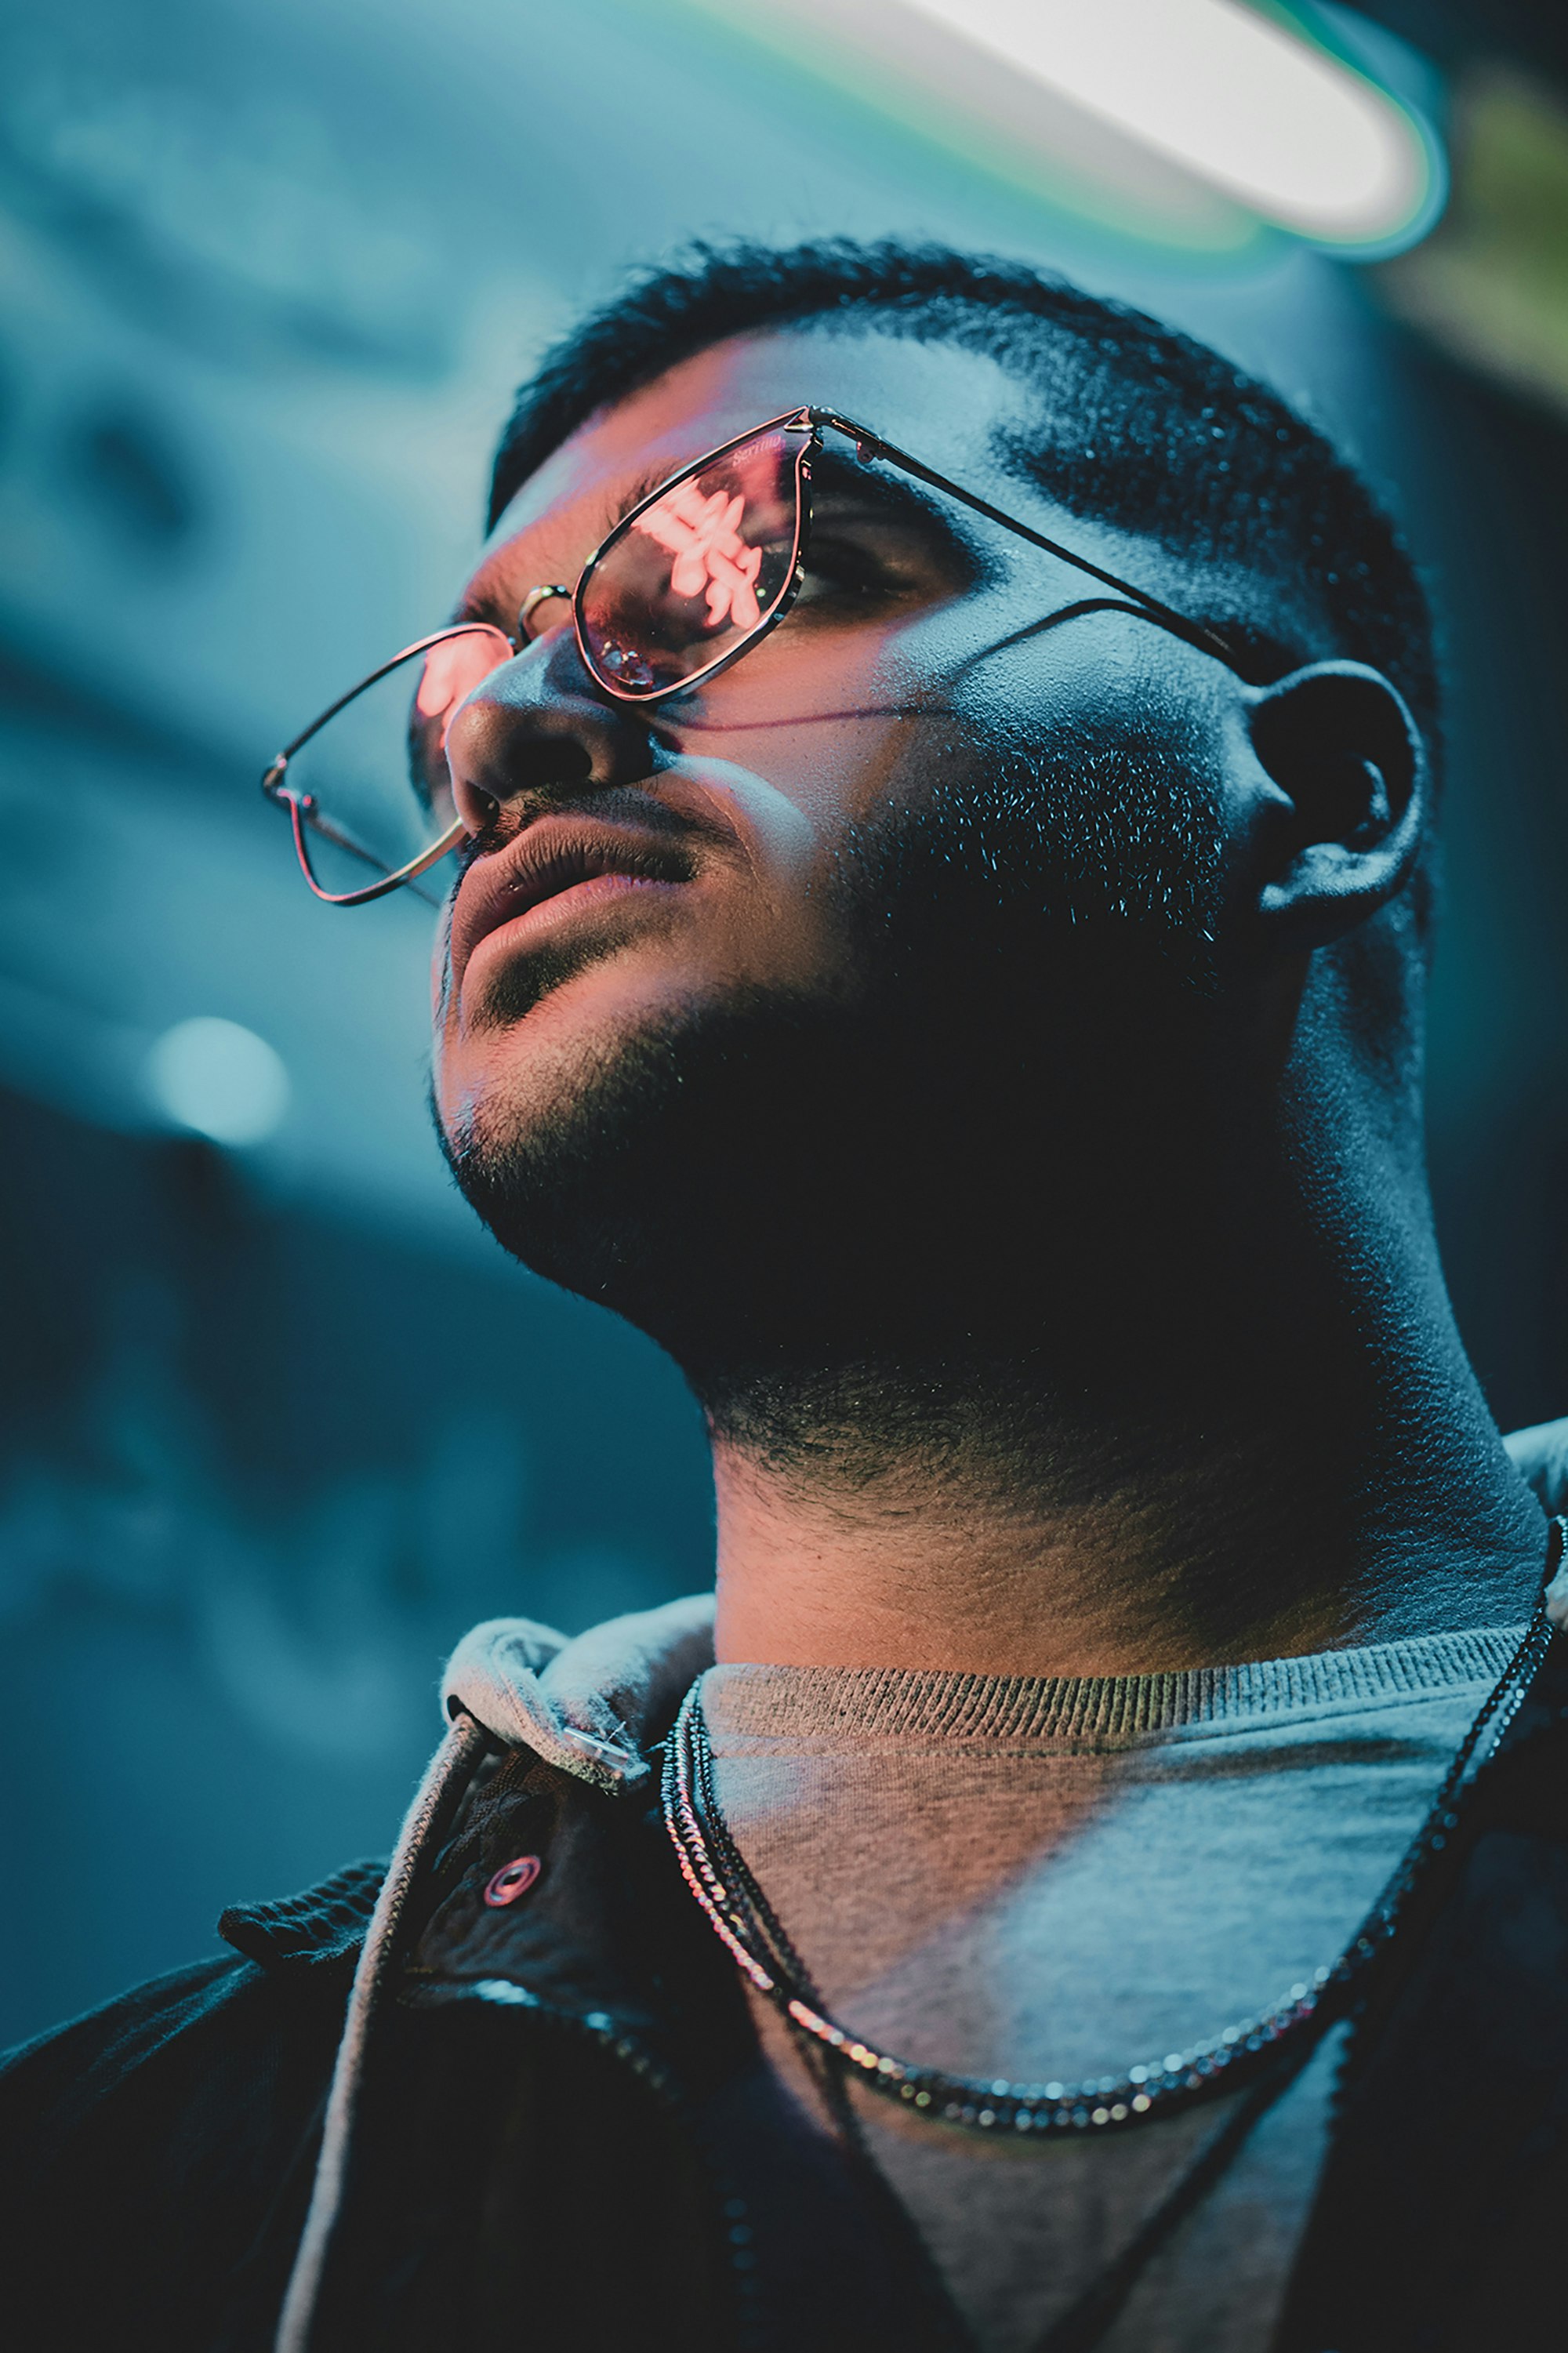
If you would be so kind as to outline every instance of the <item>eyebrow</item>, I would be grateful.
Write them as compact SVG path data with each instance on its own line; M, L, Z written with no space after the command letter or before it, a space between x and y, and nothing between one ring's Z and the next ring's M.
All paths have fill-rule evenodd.
M667 484L690 469L647 468L612 494L605 506L606 520L600 536L601 542L646 501L649 500Z
M936 531L945 541L960 544L943 501L906 477L870 467L824 443L814 452L810 462L812 488L816 498L862 503L904 522ZM607 502L601 543L643 502L702 462L700 459L680 469L648 468L623 486Z
M940 538L950 547L973 560L973 550L970 543L956 528L952 504L892 468L862 462L825 443L812 457L812 490L820 498L861 504Z
M636 507L672 479L672 470L666 467L648 467L618 488L607 483L592 484L584 494L584 503L591 512L593 501L601 502L601 517L596 536L587 551L591 554ZM500 612L500 603L493 587L480 595L467 593L453 617L457 620L491 620ZM500 562L515 540L549 519L542 515L524 524L492 550L485 568Z
M975 559L975 548L955 527L954 517L940 496L890 468L866 464L824 441L811 456L811 483L814 503L863 507L872 513L913 527L940 541L945 552L972 565ZM605 497L602 523L591 554L637 508L700 459L685 468L646 467ZM466 595L453 618L496 621L509 629L512 615L502 613L502 597L491 587L480 595Z

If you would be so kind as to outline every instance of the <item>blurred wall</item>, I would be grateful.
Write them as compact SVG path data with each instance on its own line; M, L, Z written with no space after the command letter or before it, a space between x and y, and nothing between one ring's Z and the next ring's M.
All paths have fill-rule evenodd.
M678 1L360 0L80 0L73 11L12 18L0 50L0 907L5 1415L0 1440L0 1766L5 1784L0 2042L209 1947L216 1910L384 1847L433 1733L439 1661L468 1621L507 1609L574 1627L707 1581L710 1503L695 1413L671 1370L637 1337L504 1262L451 1196L423 1113L426 914L411 902L340 915L310 902L254 780L275 747L342 683L438 619L477 541L488 452L513 385L550 333L624 268L695 232L929 234L1025 254L1172 316L1270 378L1352 445L1399 504L1441 599L1452 672L1449 895L1433 1018L1433 1132L1441 1213L1463 1324L1505 1423L1566 1408L1564 934L1555 907L1568 833L1560 768L1568 468L1563 423L1395 322L1377 281L1277 237L1137 234L1064 194L1001 176ZM226 1153L174 1129L148 1090L148 1052L173 1023L216 1014L269 1042L289 1075L289 1113L264 1143ZM1445 62L1478 35L1449 13Z

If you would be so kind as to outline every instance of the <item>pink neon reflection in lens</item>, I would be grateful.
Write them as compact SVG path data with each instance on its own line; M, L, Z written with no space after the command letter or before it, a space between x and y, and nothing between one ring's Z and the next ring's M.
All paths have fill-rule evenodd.
M799 466L807 443L789 430L770 431L701 462L626 521L604 546L584 575L578 593L579 636L587 664L602 684L628 699L666 692L724 662L769 623L793 586L800 534Z
M443 744L446 730L456 709L481 681L512 656L513 649L502 632L487 625L481 625L433 647L426 658L416 701L418 712L426 718L443 718Z
M739 532L747 501L740 492L727 498L721 490L705 498L695 482L686 482L634 522L633 528L649 534L675 557L668 581L674 594L690 598L705 594L710 628L729 621L740 628L755 628L761 617L754 586L762 566L762 547L748 546Z

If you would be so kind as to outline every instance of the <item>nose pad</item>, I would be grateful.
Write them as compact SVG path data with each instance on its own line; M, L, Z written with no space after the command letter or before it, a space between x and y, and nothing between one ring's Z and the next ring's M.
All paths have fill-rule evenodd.
M446 751L457 813L471 835L488 831L504 810L524 823L552 804L647 778L656 765L654 739L635 713L599 700L569 638L540 655L533 648L493 672L457 712L447 734Z

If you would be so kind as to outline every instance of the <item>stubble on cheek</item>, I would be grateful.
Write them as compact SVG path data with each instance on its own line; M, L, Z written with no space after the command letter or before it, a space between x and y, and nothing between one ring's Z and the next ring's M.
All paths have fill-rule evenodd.
M724 761L682 759L671 773L693 814L711 805L723 847L661 905L642 904L618 935L597 925L563 927L559 937L536 940L516 957L491 956L454 975L447 923L431 972L438 1097L495 1085L504 1072L510 1090L535 1060L555 1069L576 1050L593 1068L643 1029L668 1030L729 998L776 991L794 997L834 988L846 958L827 887L834 863L820 825L765 781Z
M432 1091L432 1105L449 1155L502 1156L525 1140L569 1121L589 1103L617 1060L617 1047L603 1035L542 1028L522 1040L515 1029L499 1028L437 1051Z
M749 890L724 894L687 924L673 917L652 936L606 953L603 944L567 943L489 972L478 995L454 988L445 966L437 976L432 1101L448 1148L504 1153L565 1124L579 1131L616 1090L629 1067L655 1055L679 1064L680 1039L743 1004L837 996L848 959L828 915L827 893L806 887L760 898Z
M689 897L619 944L570 935L486 971L482 990L453 979L448 915L433 966L434 1073L431 1101L449 1149L510 1150L566 1120L580 1131L647 1045L677 1065L679 1036L743 1005L849 1003L859 993L883 927L856 896L867 878L852 845L866 829L875 833L899 806L927 798L932 765L930 716L879 714L874 728L797 729L770 746L782 761L787 789L749 766L717 756L681 754L660 771L658 797L710 844Z

